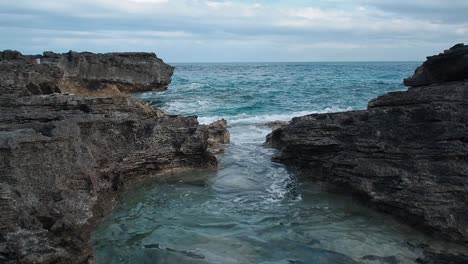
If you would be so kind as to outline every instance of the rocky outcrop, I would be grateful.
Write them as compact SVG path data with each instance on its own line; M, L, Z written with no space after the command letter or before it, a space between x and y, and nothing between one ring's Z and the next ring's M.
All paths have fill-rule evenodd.
M111 210L114 200L127 186L144 179L173 173L181 170L195 168L212 168L216 166L216 159L208 150L210 132L208 127L199 125L196 117L171 116L138 100L121 96L90 97L61 94L61 81L72 73L66 67L58 66L63 62L38 64L33 60L14 52L0 53L0 250L0 263L93 263L92 247L89 243L90 233L98 220ZM121 69L133 67L135 56L142 56L142 65L146 60L146 55L125 55L114 63L125 63L129 59L131 65L121 65ZM78 55L77 62L83 66L90 61L86 55ZM138 88L141 80L136 78L132 80ZM102 55L111 62L114 55ZM110 69L107 76L111 79Z
M425 86L410 87L407 91L389 93L371 101L367 110L324 114L316 114L293 118L290 124L273 131L268 137L268 143L279 150L275 159L288 165L302 175L321 181L332 190L354 193L377 208L397 216L417 226L422 227L442 238L463 242L468 242L468 139L468 82L458 69L466 69L468 52L467 47L458 45L446 53L429 58L406 83L419 85L425 83L418 81L422 73L430 83L448 80L453 81ZM455 61L460 63L450 67ZM440 76L450 76L449 80ZM449 69L455 69L453 75Z
M427 61L417 68L413 76L404 80L404 84L407 86L424 86L432 84L468 79L468 47L462 44L458 44L438 55L427 57Z
M1 72L10 72L8 76L4 77L9 83L28 82L38 85L37 82L41 82L36 75L30 75L29 72L36 72L40 69L44 69L43 74L59 74L60 76L55 84L54 92L69 93L79 95L124 95L129 93L147 91L157 91L166 89L170 82L174 68L166 64L153 53L115 53L97 54L86 52L79 53L71 51L63 54L58 54L51 52L46 52L42 55L30 56L26 56L14 51L5 51L0 53L0 65L5 68L10 69L9 71L4 70ZM20 65L28 65L29 69L24 70L20 69L14 71L12 67L17 67Z
M222 119L212 123L205 127L207 128L209 133L208 142L208 147L210 151L211 152L216 154L223 153L224 151L224 146L230 142L230 134L228 130L227 121L223 119Z

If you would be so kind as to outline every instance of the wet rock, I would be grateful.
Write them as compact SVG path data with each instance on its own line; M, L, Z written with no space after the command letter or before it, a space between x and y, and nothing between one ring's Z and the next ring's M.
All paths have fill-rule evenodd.
M293 118L290 124L273 131L268 138L268 143L279 150L274 159L286 164L302 175L323 182L330 190L355 194L376 208L397 216L409 223L416 225L441 238L463 242L468 242L468 179L468 82L463 80L466 76L454 74L448 83L435 84L428 86L411 87L408 91L389 93L371 101L367 110L322 114L316 114ZM466 47L458 47L437 59L439 64L424 64L423 68L432 65L434 71L443 66L446 56L451 61L464 60L468 54ZM448 67L442 71L453 68L457 73L459 68Z
M229 143L230 141L230 134L228 128L227 121L223 119L210 123L207 127L209 135L208 140L208 145L210 152L215 153L213 154L223 153L225 145Z
M186 254L181 254L177 252L172 252L167 250L161 249L152 249L150 250L146 250L136 255L137 258L134 256L128 258L123 261L120 259L115 259L109 263L163 263L186 264L209 264L213 262L208 262L203 259L199 258L195 258L184 255Z
M143 245L144 248L157 249L159 249L160 248L159 243L155 243L151 244L147 244Z
M190 251L180 250L178 250L170 248L166 248L166 251L176 253L178 253L191 258L200 259L205 259L205 256L201 254Z
M271 128L273 130L275 130L285 126L289 124L289 121L271 121L273 122L269 122L261 124L261 126L265 126Z
M384 257L372 255L367 255L361 258L364 262L361 263L372 264L398 264L401 262L394 256L386 256Z
M209 127L199 125L196 117L171 116L138 100L127 97L66 95L55 92L54 88L62 89L61 81L79 76L91 79L102 78L103 83L114 78L111 72L99 71L100 67L111 67L118 75L121 70L134 68L142 71L148 60L156 61L154 54L95 55L89 54L54 55L46 54L40 64L35 63L34 58L4 51L0 56L0 153L0 263L87 263L93 261L93 251L88 238L97 221L110 211L116 197L130 185L150 177L158 177L193 168L212 168L216 166L216 158L208 151ZM156 75L147 80L137 77L129 81L138 88L146 86L157 79ZM169 80L159 76L160 85ZM96 75L92 75L93 67L98 67ZM103 62L100 66L86 67ZM90 89L85 86L79 89Z
M460 255L430 251L425 251L424 253L424 257L416 259L416 263L423 264L464 264L468 263L468 256L464 255Z
M404 84L408 86L426 86L432 84L468 79L468 46L462 44L458 44L438 55L427 57L427 61L417 68L413 76L404 80Z

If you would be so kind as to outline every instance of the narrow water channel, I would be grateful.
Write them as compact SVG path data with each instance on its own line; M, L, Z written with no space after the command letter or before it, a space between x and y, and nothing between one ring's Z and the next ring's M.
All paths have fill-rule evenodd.
M397 63L361 64L199 64L177 65L173 84L167 92L137 95L171 113L199 115L200 122L207 123L222 117L229 121L232 142L228 145L224 155L219 157L220 165L218 171L196 171L177 176L180 181L144 184L126 193L112 214L94 232L95 251L99 263L333 263L412 263L421 253L417 245L424 244L441 249L449 249L453 246L428 237L387 215L376 212L363 206L348 196L324 192L316 183L296 178L287 171L283 165L271 162L272 150L262 146L269 129L261 125L265 121L288 120L293 116L308 113L364 108L368 100L387 91L404 89L400 83L402 78L409 74L415 63Z

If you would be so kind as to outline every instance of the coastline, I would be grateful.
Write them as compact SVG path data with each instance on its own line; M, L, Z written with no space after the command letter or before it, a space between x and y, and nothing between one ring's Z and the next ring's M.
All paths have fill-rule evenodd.
M436 56L428 57L428 61L417 69L414 76L405 80L405 84L411 86L408 91L388 93L370 101L367 110L321 114L316 114L293 118L290 124L284 125L267 136L267 143L279 150L274 160L287 164L301 175L325 183L331 191L353 193L378 209L396 216L413 225L423 225L425 230L439 237L463 243L468 242L468 230L465 224L468 216L465 205L467 197L466 152L466 114L467 66L464 58L468 52L468 47L460 44Z
M208 147L222 148L217 144L220 134L227 133L226 126L214 124L212 128L198 124L197 118L168 115L144 102L125 96L134 86L136 90L167 86L173 71L153 71L156 64L145 63L149 73L143 73L144 79L163 80L160 85L151 81L142 85L143 79L136 77L136 81L126 78L120 86L112 74L120 75L118 70L107 71L107 61L112 61L114 57L124 56L126 63L120 62L114 67L130 70L135 63L155 61L162 63L154 54L135 57L135 53L95 55L88 53L66 53L56 62L38 62L16 52L7 51L0 54L0 80L1 96L0 145L1 169L0 202L3 212L1 217L0 260L4 263L86 263L94 261L89 239L91 231L99 219L111 210L115 199L127 186L146 178L161 176L162 172L184 169L216 167L216 158L208 151ZM68 83L72 77L74 85L89 84L93 85L74 86L86 96L71 94L64 82ZM91 77L87 74L89 67L102 67L101 76ZM106 95L110 84L117 93ZM96 58L104 64L86 63ZM98 91L101 96L87 96L90 89L92 95ZM62 57L73 64L63 63ZM166 65L160 65L166 69L172 69ZM141 73L136 67L136 76ZM161 72L168 75L161 78Z

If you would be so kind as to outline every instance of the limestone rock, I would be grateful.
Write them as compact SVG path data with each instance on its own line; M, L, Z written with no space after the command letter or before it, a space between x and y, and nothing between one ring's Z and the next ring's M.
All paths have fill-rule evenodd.
M224 151L224 145L229 143L230 141L230 134L228 128L227 121L223 119L210 123L207 127L209 135L208 140L208 145L210 152L217 154L218 153L223 153Z
M63 54L58 54L45 51L43 55L27 56L15 51L0 52L0 65L2 73L9 73L0 80L0 85L15 83L15 87L26 86L30 83L36 84L38 75L44 75L43 79L48 79L50 74L59 75L59 79L53 76L56 82L53 91L81 95L124 95L130 93L148 91L158 91L166 89L170 83L174 68L166 64L153 53L115 53L97 54L86 52L79 53L71 51Z
M211 132L207 126L199 125L196 117L187 117L167 115L143 102L124 96L83 96L63 94L63 81L73 80L80 85L77 89L81 91L89 90L90 81L97 81L99 85L116 84L122 93L163 87L170 81L171 67L162 66L154 54L106 54L102 55L84 54L57 55L48 53L43 56L24 56L16 52L0 52L0 263L93 263L92 247L89 243L90 234L97 221L110 211L117 196L128 186L149 177L158 177L191 168L215 168L217 160L207 149ZM42 58L39 65L36 58Z

